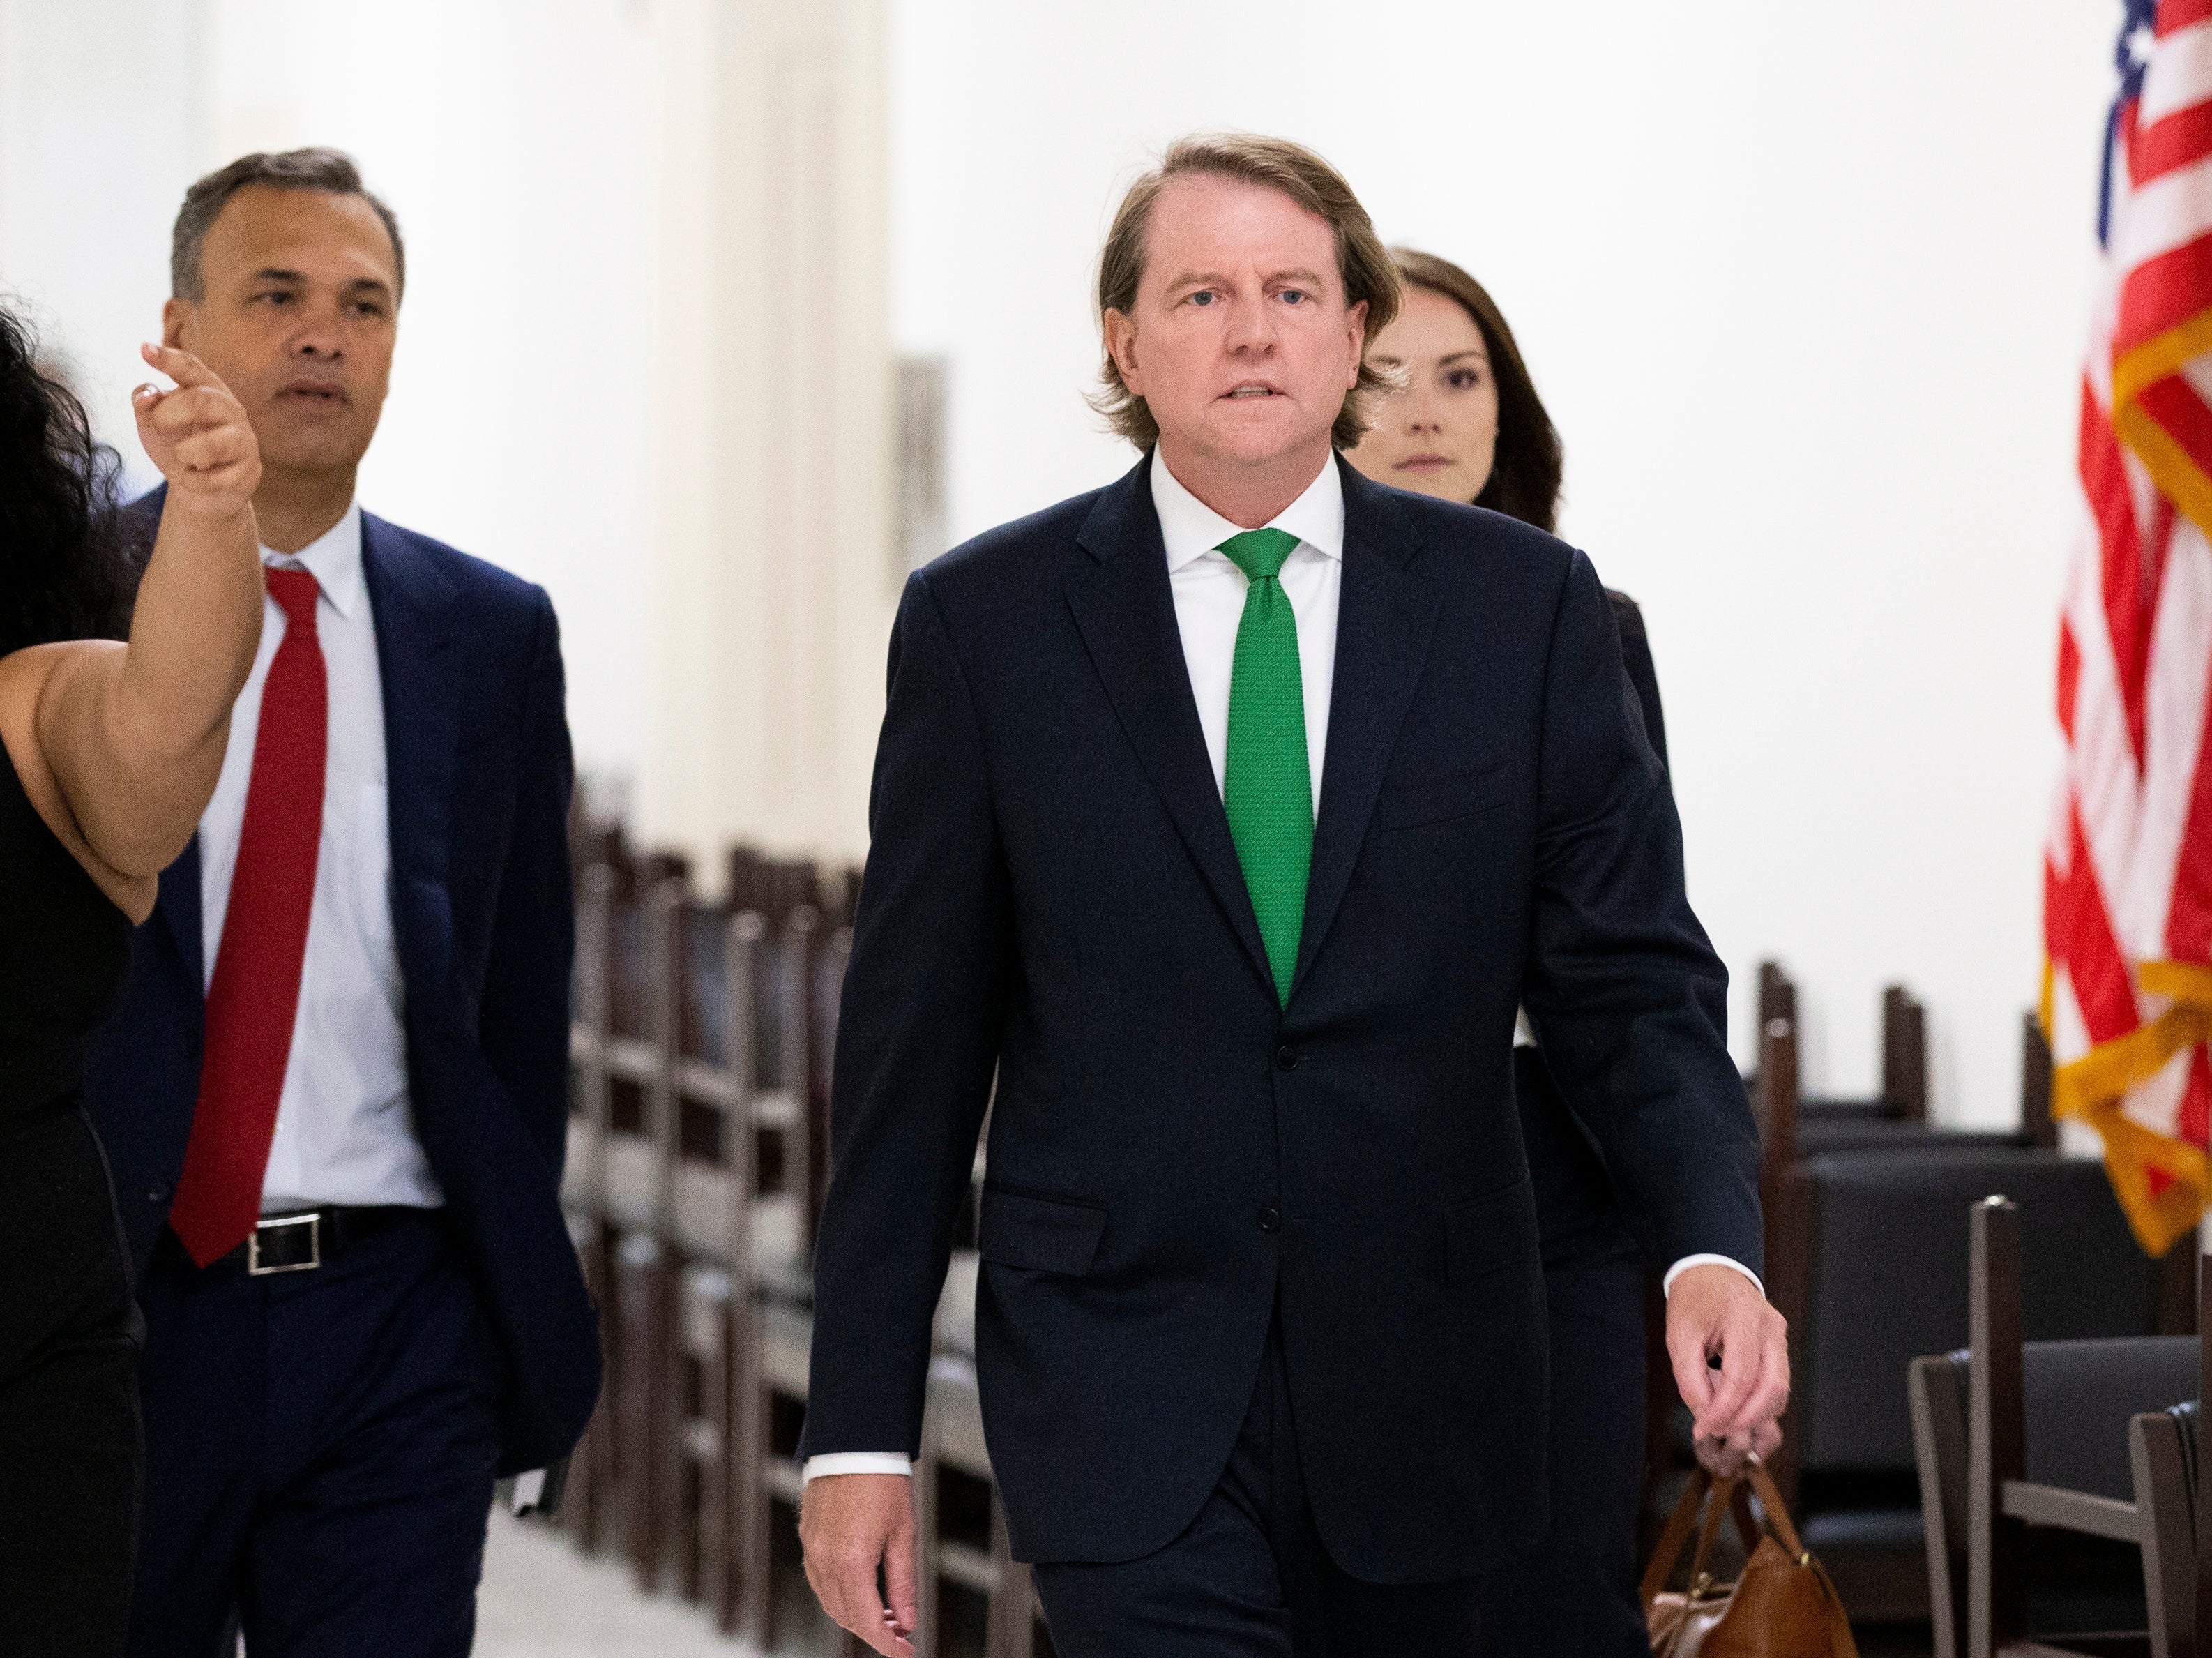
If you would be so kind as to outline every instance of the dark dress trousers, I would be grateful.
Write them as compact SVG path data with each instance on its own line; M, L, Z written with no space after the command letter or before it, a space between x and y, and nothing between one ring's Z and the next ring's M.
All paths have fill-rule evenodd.
M1646 1274L1672 1263L1645 1263L1627 1210L1617 1193L1593 1137L1575 1116L1534 1046L1515 1049L1516 1096L1536 1202L1547 1307L1550 1370L1549 1476L1553 1529L1526 1560L1496 1578L1484 1606L1485 1631L1501 1651L1573 1658L1636 1658L1649 1652L1649 1637L1638 1600L1635 1549L1644 1466ZM1626 594L1607 590L1629 683L1636 694L1647 737L1663 768L1667 761L1663 716L1645 626L1639 609Z
M413 1125L447 1205L318 1271L263 1279L193 1268L164 1224L184 1161L199 1082L204 1021L201 880L197 842L161 876L157 911L137 933L124 1000L92 1043L86 1097L109 1158L149 1329L147 1381L150 1461L145 1512L147 1570L190 1557L223 1572L255 1517L210 1463L269 1491L292 1479L331 1481L301 1498L318 1520L279 1539L302 1563L343 1561L372 1581L379 1562L399 1562L425 1603L437 1600L439 1561L473 1594L483 1507L459 1556L416 1558L423 1539L449 1531L453 1465L508 1472L549 1464L568 1451L590 1416L601 1378L596 1320L557 1200L564 1152L573 911L566 822L572 776L556 620L541 588L364 512L362 564L375 627L386 729L392 924L405 988L404 1018ZM324 1614L345 1621L349 1579L343 1573L319 1586L334 1607L296 1607L311 1650L355 1650ZM166 1489L157 1441L164 1417L191 1435L192 1472ZM409 1651L394 1606L354 1605L359 1636ZM343 1457L369 1455L380 1433L400 1460L349 1469ZM125 509L142 529L159 516L159 495ZM285 1350L314 1354L313 1369L276 1366Z
M1599 1141L1655 1259L1711 1251L1759 1264L1755 1134L1723 1034L1725 975L1686 901L1674 806L1624 676L1610 610L1586 558L1514 520L1382 487L1341 466L1346 528L1333 697L1302 942L1287 1005L1278 999L1206 751L1178 632L1146 462L1115 485L984 535L910 578L896 625L863 887L836 1054L832 1182L820 1234L806 1454L918 1448L933 1311L994 1072L975 1320L985 1428L1019 1557L1039 1563L1130 1563L1172 1544L1210 1505L1254 1417L1273 1332L1313 1533L1333 1566L1369 1585L1468 1580L1525 1550L1545 1529L1547 1337L1538 1222L1511 1077L1515 1009L1525 997L1564 1094Z

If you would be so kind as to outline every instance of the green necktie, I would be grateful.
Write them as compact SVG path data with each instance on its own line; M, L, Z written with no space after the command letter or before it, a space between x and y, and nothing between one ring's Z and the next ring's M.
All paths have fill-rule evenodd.
M1243 572L1250 582L1236 641L1231 686L1224 793L1227 819L1280 1000L1286 1003L1298 954L1315 829L1296 619L1278 573L1300 539L1282 529L1261 528L1235 534L1218 546Z

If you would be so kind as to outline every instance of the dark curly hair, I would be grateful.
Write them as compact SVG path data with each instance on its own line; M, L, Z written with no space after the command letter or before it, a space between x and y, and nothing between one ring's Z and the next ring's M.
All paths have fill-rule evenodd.
M114 513L121 462L114 450L94 439L83 406L71 391L40 369L30 330L21 320L0 306L0 656L30 645L76 638L121 637L130 577Z

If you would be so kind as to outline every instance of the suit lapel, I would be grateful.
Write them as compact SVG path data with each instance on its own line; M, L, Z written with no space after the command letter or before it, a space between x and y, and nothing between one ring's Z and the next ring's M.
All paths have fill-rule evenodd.
M457 728L454 716L459 692L452 682L447 579L392 526L364 512L362 521L364 574L374 623L385 719L393 922L403 973L412 985L434 982L436 976L425 952L448 930L428 921L448 905L448 832Z
M1328 931L1355 865L1393 748L1427 660L1438 607L1435 594L1407 570L1419 541L1389 491L1340 460L1346 511L1344 553L1334 670L1322 784L1293 995Z
M1137 756L1227 920L1243 941L1255 968L1272 987L1273 981L1205 745L1174 609L1164 541L1151 498L1148 460L1104 493L1079 535L1094 561L1068 579L1066 594L1085 643Z
M206 981L202 897L202 875L199 843L196 832L185 850L159 877L156 911L168 928L189 976L192 996L196 1000L204 996Z

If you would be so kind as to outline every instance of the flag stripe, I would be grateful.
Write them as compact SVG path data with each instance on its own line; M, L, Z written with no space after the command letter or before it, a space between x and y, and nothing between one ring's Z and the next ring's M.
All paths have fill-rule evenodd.
M2212 283L2212 190L2191 234L2147 255L2134 266L2121 286L2112 356L2114 365L2114 403L2124 402L2140 387L2175 370L2180 363L2204 349L2204 341L2188 326L2203 315L2203 296ZM2170 178L2212 179L2212 160Z
M2212 0L2162 0L2157 8L2154 31L2160 46L2190 27L2212 20Z
M2125 150L2131 182L2137 186L2212 155L2212 101L2198 101L2148 125L2131 129L2125 137Z
M2069 978L2092 1043L2100 1045L2122 1038L2136 1028L2139 1022L2131 982L2125 962L2110 926L2078 814L2072 822L2072 869L2063 882L2053 880L2046 897L2047 908L2063 916L2072 946L2067 961Z
M2212 96L2212 0L2200 6L2161 6L2154 51L2144 76L2140 96L2140 119L2148 125ZM2194 17L2184 16L2191 9L2199 13Z

